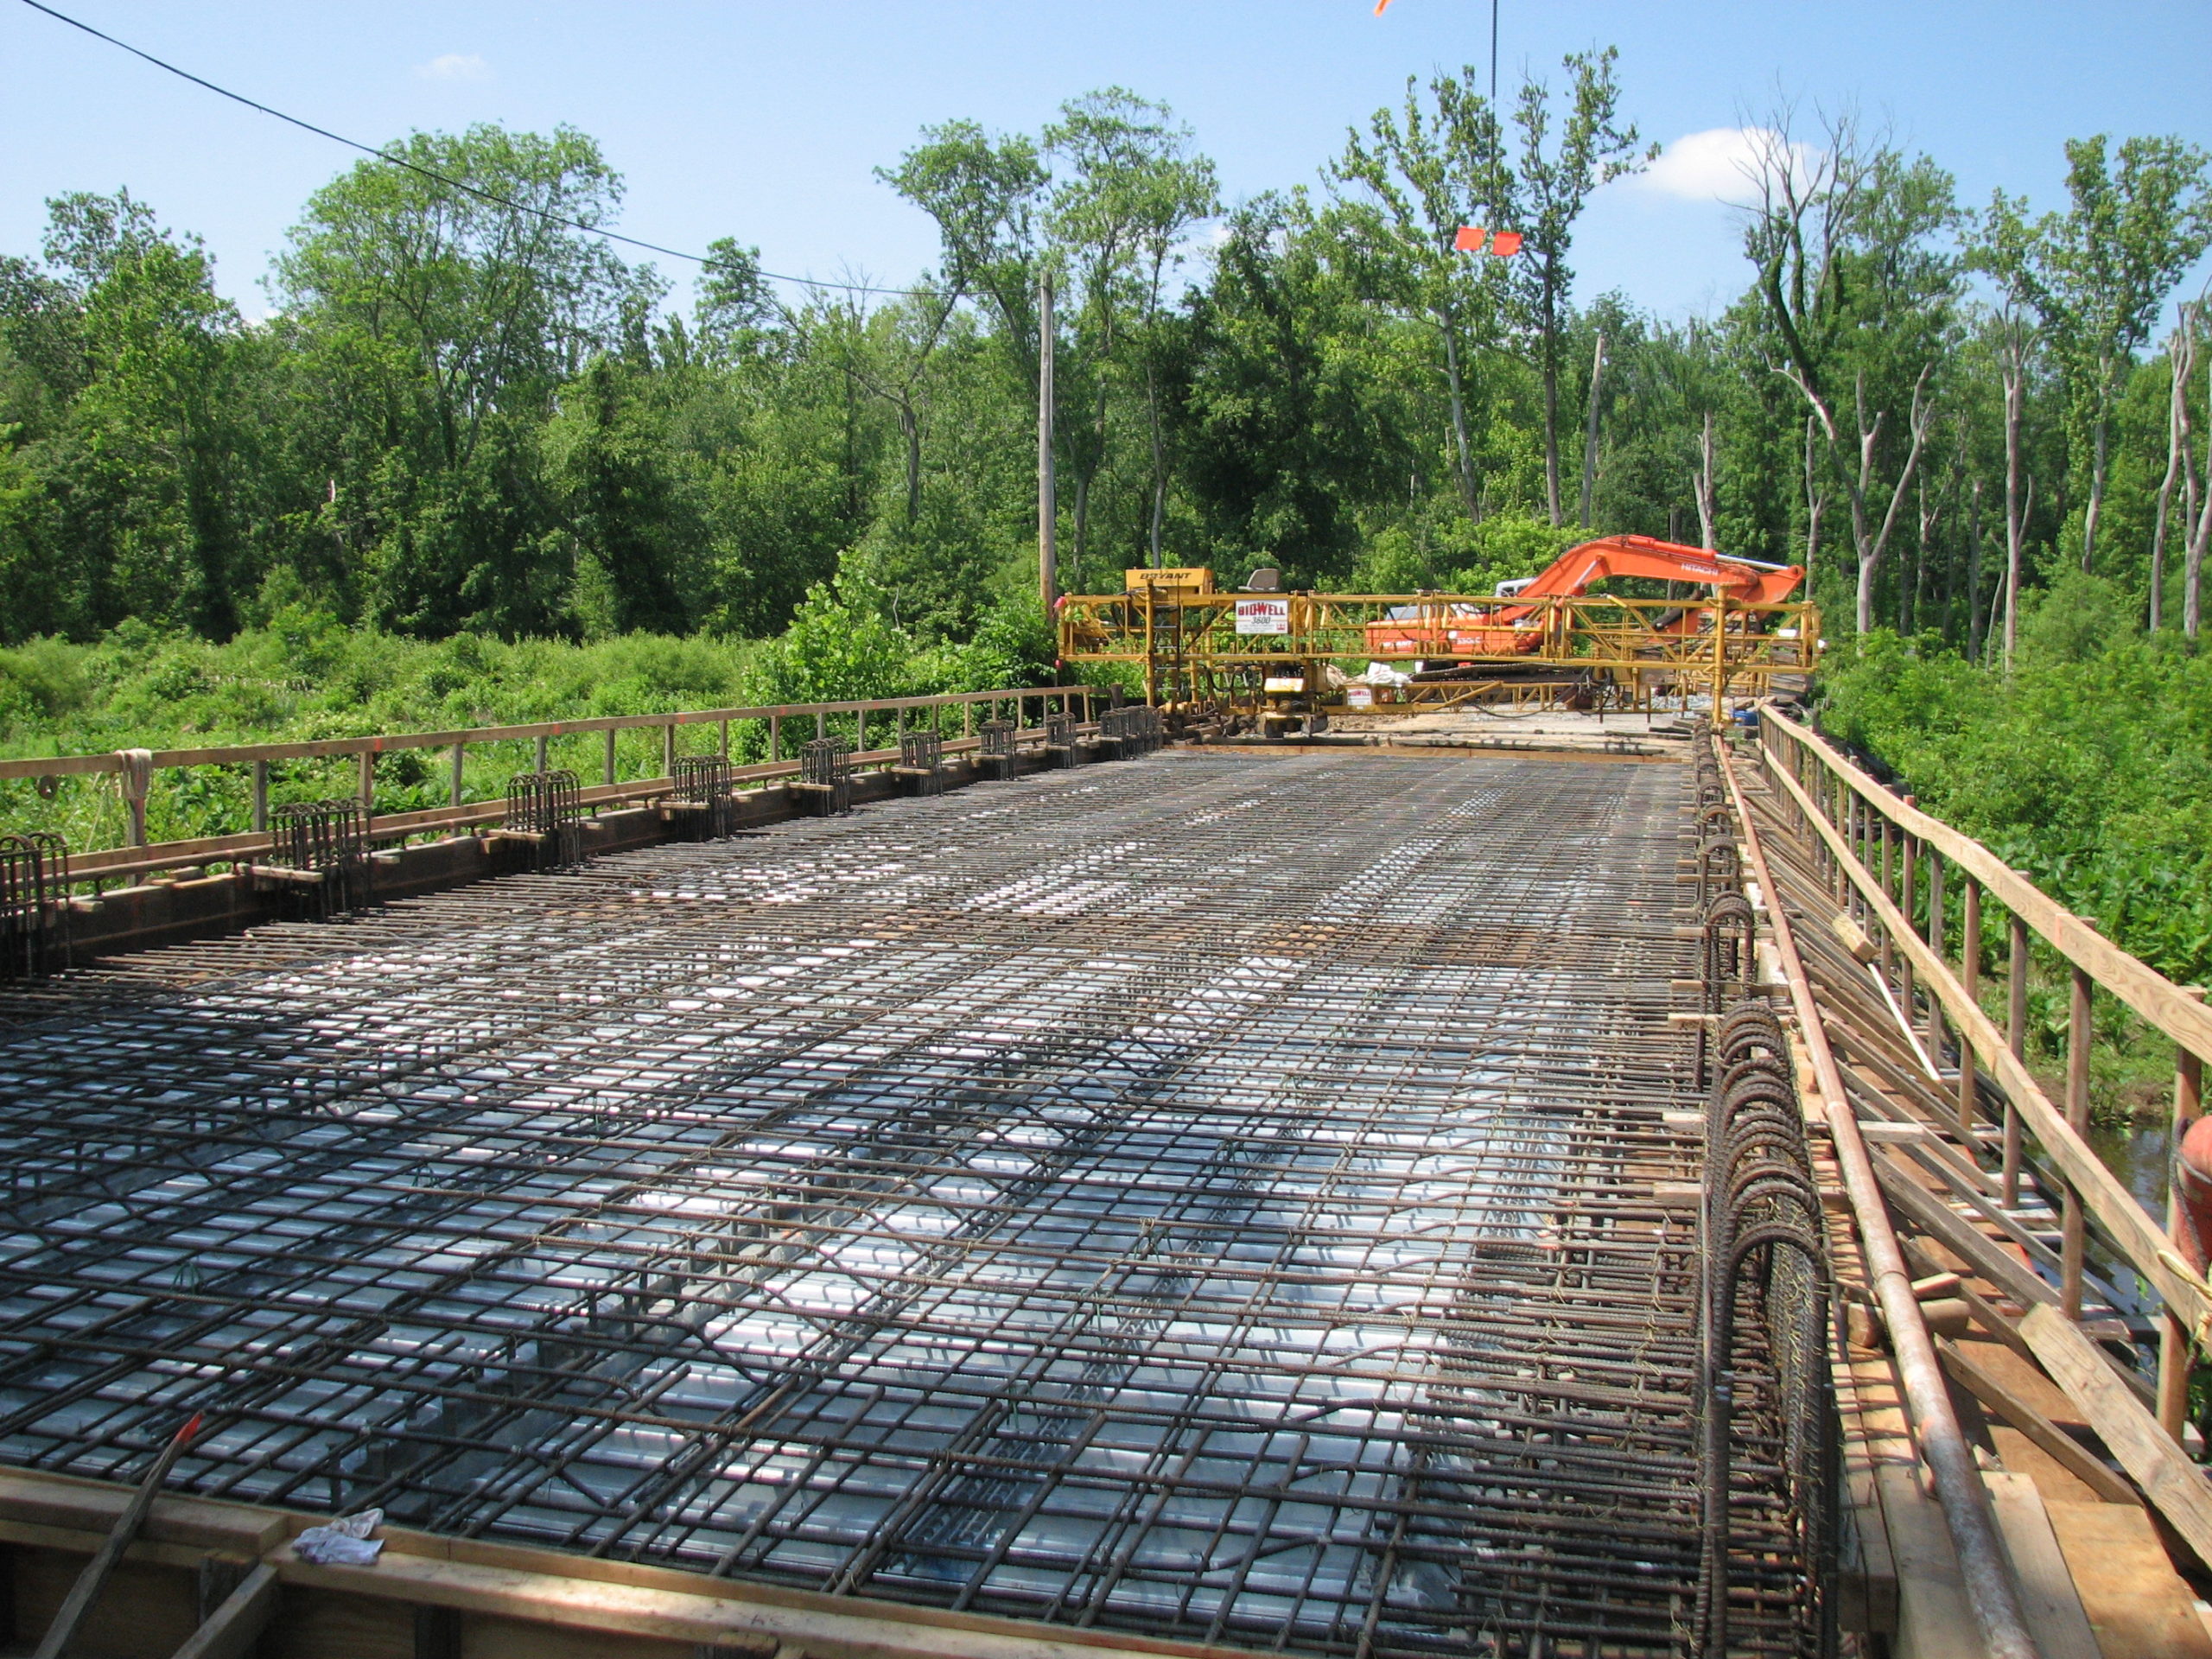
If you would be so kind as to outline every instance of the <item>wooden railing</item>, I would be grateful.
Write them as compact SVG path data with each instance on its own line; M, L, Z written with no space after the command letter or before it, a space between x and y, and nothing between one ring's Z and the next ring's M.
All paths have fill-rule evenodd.
M1097 686L1055 687L606 716L454 730L210 747L0 760L0 781L114 775L126 810L127 825L121 847L73 850L72 884L100 883L209 863L245 861L268 849L271 763L355 757L355 785L373 840L385 843L482 824L503 816L504 799L467 800L463 779L467 751L474 745L534 741L537 771L546 770L553 740L602 733L601 782L582 791L587 807L620 806L663 797L671 790L681 727L715 728L716 753L729 757L733 724L757 721L763 729L765 761L733 769L735 781L760 785L798 774L800 761L786 755L785 725L798 721L805 739L823 734L832 719L852 721L855 768L896 766L899 760L899 738L914 715L927 713L933 724L957 711L962 734L943 745L947 756L976 750L977 709L987 721L1010 711L1019 743L1041 743L1047 713L1075 713L1087 728L1108 691ZM251 827L245 832L149 843L147 804L158 773L213 766L251 769ZM378 757L410 750L451 750L449 801L445 807L397 813L375 812ZM617 740L624 733L658 731L660 770L653 776L625 779L619 775ZM869 725L881 719L890 726L888 747L868 748Z
M1988 849L1885 788L1815 731L1767 708L1761 709L1761 750L1770 780L1794 807L1801 830L1819 841L1840 914L1853 918L1880 954L1885 976L1897 984L1903 1018L1914 1018L1916 984L1922 994L1924 1052L1940 1065L1947 1036L1957 1051L1955 1107L1962 1142L1976 1147L1986 1098L1975 1074L1986 1072L2001 1096L2000 1185L2006 1208L2018 1205L2025 1135L2033 1137L2061 1190L2058 1312L2080 1319L2088 1224L2164 1303L2158 1383L2158 1418L2168 1433L2178 1438L2185 1417L2192 1345L2212 1340L2212 1290L2175 1247L2173 1208L2163 1223L2151 1216L2087 1141L2096 989L2175 1043L2174 1139L2202 1110L2202 1065L2212 1054L2212 1015L2194 989L2175 985L2056 902ZM2063 1098L2055 1103L2025 1064L2027 992L2037 942L2063 963L2070 991ZM1980 966L1993 903L2004 912L2006 1020L2001 1027L1981 1007ZM1955 883L1961 892L1955 931L1947 891Z

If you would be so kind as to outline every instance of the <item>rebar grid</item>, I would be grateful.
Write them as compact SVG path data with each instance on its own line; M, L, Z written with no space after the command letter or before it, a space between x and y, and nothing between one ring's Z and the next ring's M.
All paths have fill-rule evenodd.
M1700 1541L1688 1383L1695 1357L1695 1215L1656 1188L1697 1175L1696 1090L1671 988L1697 959L1676 872L1692 818L1680 767L1550 760L1195 755L1065 772L708 843L679 843L389 906L340 925L285 925L67 976L0 1045L0 1137L11 1183L0 1239L0 1461L128 1478L189 1408L211 1415L175 1479L201 1493L346 1510L375 1503L406 1522L874 1597L1317 1652L1675 1653L1689 1641Z

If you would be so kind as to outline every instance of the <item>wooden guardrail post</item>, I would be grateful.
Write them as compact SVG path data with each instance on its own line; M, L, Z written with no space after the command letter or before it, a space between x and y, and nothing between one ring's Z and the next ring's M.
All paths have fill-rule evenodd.
M1980 883L1970 875L1964 878L1962 898L1962 933L1961 948L1962 977L1967 998L1980 1007L1980 961L1981 944ZM1970 1138L1979 1118L1975 1060L1962 1033L1958 1046L1960 1059L1958 1096L1959 1128L1962 1138Z
M542 775L550 769L550 741L547 734L541 733L536 737L534 751L534 771Z
M265 760L255 760L251 766L252 794L251 826L254 833L266 833L269 823L269 762Z
M358 780L358 793L364 821L372 817L374 810L374 780L375 751L364 749L359 755Z
M1910 835L1900 833L1897 837L1897 905L1909 929L1916 920L1917 876L1920 860L1919 842ZM1915 991L1915 982L1911 961L1909 956L1897 964L1904 1019L1910 1025ZM1930 1052L1930 1063L1935 1064L1938 1058Z
M2027 981L2029 974L2031 946L2026 922L2016 911L2010 916L2007 996L2006 1046L2015 1061L2024 1061ZM2005 1117L2001 1183L2003 1205L2009 1210L2018 1208L2022 1160L2022 1130L2018 1111L2008 1103Z
M1895 904L1897 893L1898 838L1895 824L1885 816L1880 823L1881 850L1879 878L1880 890L1884 897ZM1896 956L1894 944L1887 931L1884 930L1881 936L1881 970L1886 981L1896 972Z
M617 745L617 729L610 727L604 732L603 780L605 785L611 787L618 782Z
M467 744L463 741L456 741L452 747L450 766L450 805L458 810L464 803L464 781Z
M2158 1414L2162 1427L2178 1444L2187 1419L2192 1357L2189 1330L2169 1309L2161 1315L2158 1378ZM2202 1111L2202 1063L2186 1047L2177 1044L2169 1166L2177 1161L2184 1134ZM2177 1236L2183 1223L2180 1198L2173 1169L2169 1167L2167 1224L2170 1236ZM2206 993L2203 987L2183 987L2183 993L2200 1001Z
M662 729L662 759L661 777L673 779L677 747L677 723L672 717L664 724Z
M2068 1125L2080 1134L2086 1134L2089 1125L2088 1069L2092 1036L2091 980L2087 971L2077 966L2072 969L2064 1111ZM2079 1319L2082 1312L2085 1234L2085 1223L2079 1193L2072 1182L2062 1179L2061 1305L2069 1319Z
M1944 954L1947 939L1944 868L1942 855L1931 847L1923 847L1928 910L1926 939L1930 949L1940 959ZM1940 1063L1943 1026L1941 1001L1931 993L1927 1002L1927 1042L1930 1056Z

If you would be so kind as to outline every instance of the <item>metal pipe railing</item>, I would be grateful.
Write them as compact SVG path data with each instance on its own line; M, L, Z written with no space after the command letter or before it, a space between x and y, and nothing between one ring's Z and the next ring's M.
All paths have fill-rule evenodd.
M1779 893L1769 870L1752 814L1745 800L1724 743L1713 744L1740 825L1751 868L1766 906L1768 925L1822 1098L1823 1113L1892 1347L1916 1437L1934 1482L1968 1600L1988 1655L2006 1659L2030 1659L2039 1651L2028 1626L1988 1494L1958 1417L1850 1100Z

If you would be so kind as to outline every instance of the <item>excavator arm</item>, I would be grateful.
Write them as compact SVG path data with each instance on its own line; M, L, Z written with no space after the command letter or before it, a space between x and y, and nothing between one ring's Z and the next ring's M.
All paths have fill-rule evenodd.
M1536 649L1537 633L1527 620L1542 611L1541 600L1582 594L1606 578L1627 575L1717 588L1733 604L1774 604L1784 601L1803 581L1802 566L1776 567L1648 537L1624 534L1599 538L1572 548L1532 580L1502 587L1497 605L1452 604L1445 625L1411 627L1390 620L1369 625L1369 649L1378 656L1520 655ZM1669 632L1695 632L1701 613L1693 607L1675 617Z

